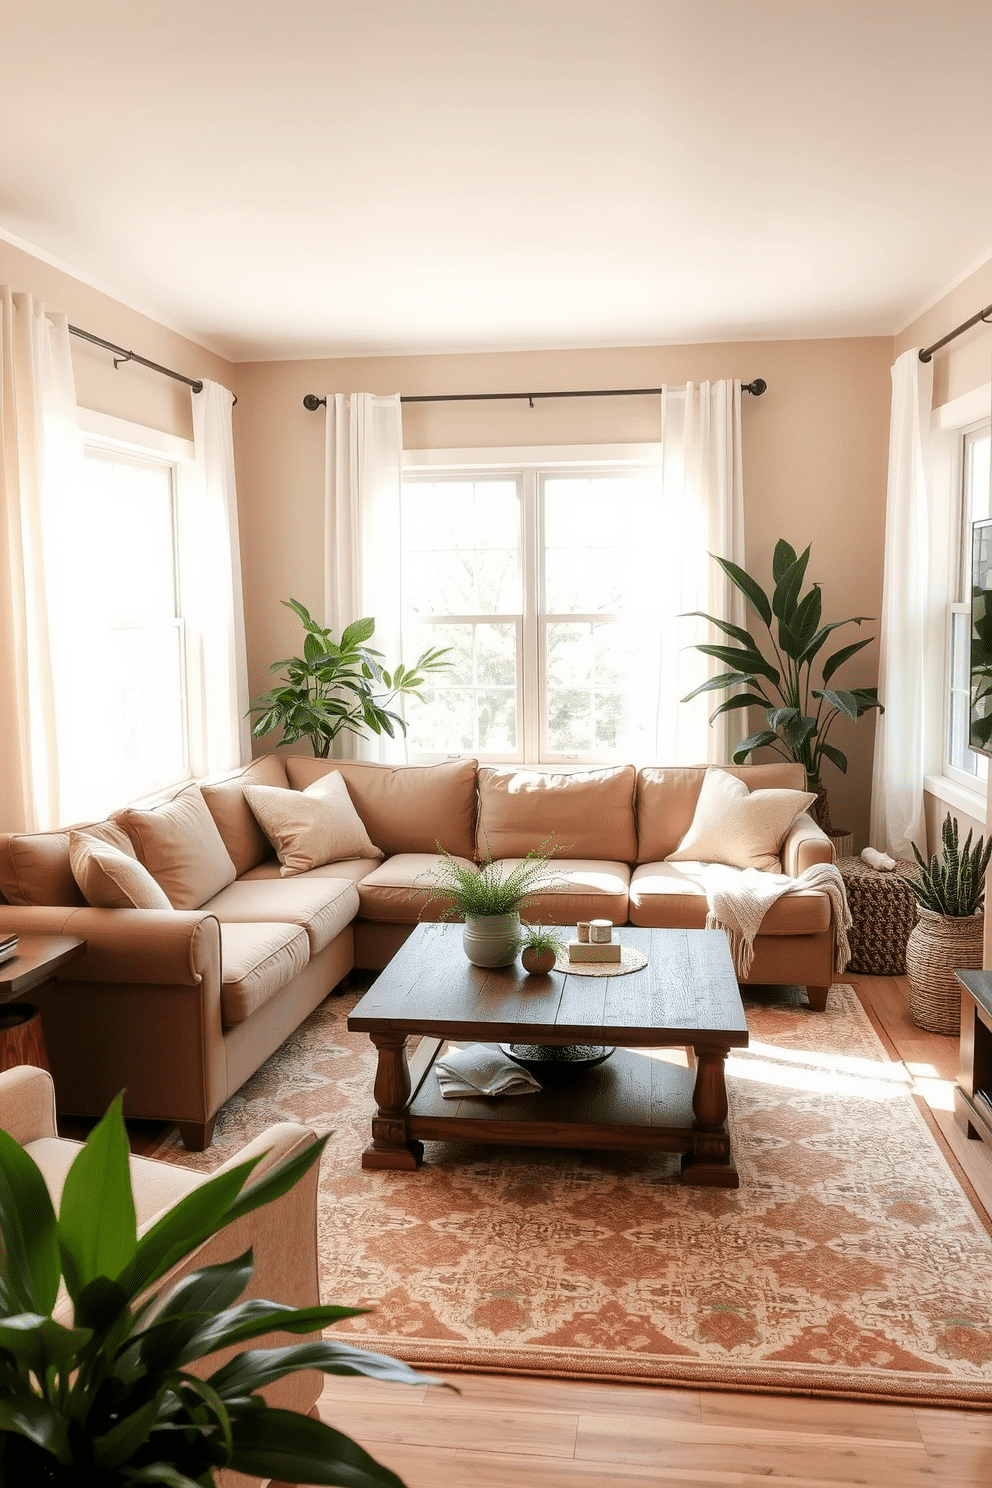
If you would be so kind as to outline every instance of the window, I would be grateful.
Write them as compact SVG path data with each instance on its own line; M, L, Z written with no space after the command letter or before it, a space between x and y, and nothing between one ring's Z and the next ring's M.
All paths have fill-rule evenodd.
M134 441L144 434L126 425L130 440L85 433L80 486L65 497L55 520L46 530L60 778L60 815L63 822L88 819L189 776L187 737L185 636L181 613L177 534L177 478L180 461L160 449L139 447ZM185 444L158 435L158 444Z
M971 538L972 522L990 516L990 426L987 421L959 433L957 452L960 464L960 522L955 595L950 610L947 721L945 736L945 771L951 778L974 784L987 779L988 763L986 757L968 748L970 705L970 648Z
M409 710L408 747L420 757L465 753L506 761L554 762L654 758L664 596L678 595L666 582L657 448L628 464L519 463L518 468L408 471L404 478L402 512L404 655L412 658L429 646L450 646L453 668L424 691L424 704Z

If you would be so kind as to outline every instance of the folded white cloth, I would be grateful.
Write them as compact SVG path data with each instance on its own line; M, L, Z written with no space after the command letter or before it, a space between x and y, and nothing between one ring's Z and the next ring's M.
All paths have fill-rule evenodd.
M542 1088L538 1081L525 1069L511 1060L500 1051L483 1045L471 1045L463 1049L452 1049L434 1064L442 1095L446 1098L483 1095L489 1097L538 1093Z
M847 933L852 924L842 877L836 864L816 863L795 878L750 868L742 870L715 863L706 865L699 876L709 902L705 928L726 930L738 978L747 978L753 961L754 941L766 912L782 895L805 889L818 889L827 894L831 901L835 940L835 971L843 971L851 957Z
M897 861L888 854L867 846L860 854L862 860L869 866L876 870L889 871L894 870Z

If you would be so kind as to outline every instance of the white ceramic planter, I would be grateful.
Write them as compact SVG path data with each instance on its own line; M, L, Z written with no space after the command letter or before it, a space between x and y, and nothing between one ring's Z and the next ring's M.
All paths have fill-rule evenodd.
M520 931L519 917L516 913L498 916L490 916L471 919L466 917L463 933L463 946L467 957L472 964L482 967L498 967L511 964L517 957L517 941Z

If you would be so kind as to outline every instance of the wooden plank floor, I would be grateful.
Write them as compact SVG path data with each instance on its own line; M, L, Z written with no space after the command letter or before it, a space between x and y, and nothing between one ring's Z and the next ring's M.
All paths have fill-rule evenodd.
M832 1488L847 1484L876 1488L988 1488L992 1481L992 1413L703 1391L463 1374L448 1376L460 1391L413 1389L345 1378L329 1381L319 1402L322 1418L355 1438L413 1488L597 1488L610 1483L629 1488L777 1485L781 1488ZM987 1212L992 1216L992 1153L959 1135L950 1115L950 1096L957 1063L957 1039L923 1033L909 1019L905 978L849 977L895 1055L906 1062L950 1149Z

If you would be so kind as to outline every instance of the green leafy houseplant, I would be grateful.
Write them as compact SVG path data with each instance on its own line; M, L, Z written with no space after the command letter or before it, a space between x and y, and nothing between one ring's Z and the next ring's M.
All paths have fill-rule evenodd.
M537 924L526 928L516 941L516 947L521 956L522 963L526 971L531 974L545 974L553 969L557 957L565 952L565 944L557 933Z
M443 658L448 648L426 650L409 669L399 662L390 672L382 664L382 653L369 646L376 625L373 617L360 618L345 628L339 641L315 621L300 601L281 601L297 615L305 629L303 655L273 662L270 672L285 670L286 675L275 687L252 702L248 715L255 716L251 731L256 738L282 727L284 744L307 738L316 757L327 758L332 741L342 730L360 734L365 730L393 738L397 728L406 733L406 721L389 706L400 696L418 696L428 674L448 667Z
M900 875L911 885L922 908L946 917L967 917L976 915L984 906L985 876L992 853L992 837L986 845L982 836L972 848L972 830L968 832L963 846L959 846L959 830L957 821L948 812L942 826L942 852L925 860L914 843L912 847L919 869L918 873Z
M826 833L832 831L821 770L824 759L846 774L848 758L828 739L833 723L840 715L855 721L871 710L884 711L875 688L842 689L828 685L838 669L872 641L872 636L836 649L820 663L820 685L815 685L813 666L833 631L851 624L860 625L870 617L859 616L821 624L822 596L818 583L802 593L811 548L798 555L788 542L780 539L775 546L772 567L774 587L771 598L745 570L724 558L712 555L763 625L766 633L760 643L750 631L701 612L694 612L714 625L736 645L700 644L695 648L730 668L697 687L682 700L687 701L706 691L730 693L711 716L711 721L723 713L754 706L765 709L765 728L743 741L734 751L734 762L741 765L753 752L766 746L804 766L808 789L817 795L812 814Z
M206 1488L220 1467L293 1482L350 1485L354 1488L402 1488L401 1480L347 1437L311 1417L268 1406L258 1390L302 1368L422 1384L427 1379L394 1359L324 1340L240 1352L203 1379L188 1371L196 1360L271 1332L313 1333L359 1311L335 1306L296 1309L264 1300L238 1301L252 1276L252 1253L194 1271L160 1292L151 1291L171 1267L227 1224L288 1191L321 1154L323 1141L276 1166L246 1193L242 1190L258 1158L218 1175L188 1194L138 1239L120 1097L91 1133L67 1175L57 1217L39 1167L7 1132L0 1137L0 1483L65 1488L123 1488L127 1485ZM73 1325L65 1326L53 1316L63 1280L73 1307Z
M441 914L443 919L458 918L469 920L494 916L515 915L538 892L558 888L558 882L548 874L548 863L554 849L549 849L550 837L512 867L506 868L488 854L478 869L460 862L437 843L440 860L438 867L429 873L431 885L424 901L424 908L442 898L452 901Z

